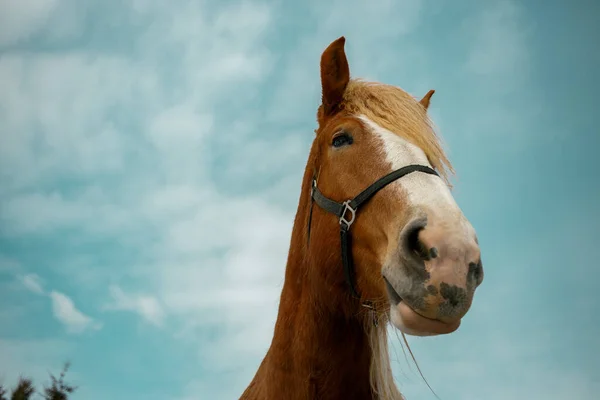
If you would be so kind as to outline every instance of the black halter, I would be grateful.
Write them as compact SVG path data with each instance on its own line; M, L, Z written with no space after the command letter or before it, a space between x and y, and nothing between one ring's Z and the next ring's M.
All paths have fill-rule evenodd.
M368 187L352 199L339 203L324 196L318 189L317 184L316 177L313 177L311 193L311 198L323 209L335 215L339 218L340 229L342 261L346 280L354 297L361 298L354 284L354 268L352 260L351 245L351 236L349 230L355 219L357 210L359 206L365 203L375 194L380 190L392 182L413 172L422 172L439 176L435 170L427 166L417 165L409 165L390 173L381 178ZM362 304L368 308L372 308L369 302Z

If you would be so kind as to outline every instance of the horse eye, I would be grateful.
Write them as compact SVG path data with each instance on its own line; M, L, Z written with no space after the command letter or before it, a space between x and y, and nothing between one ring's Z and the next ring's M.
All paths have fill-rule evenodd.
M341 147L345 145L349 145L353 143L353 139L350 135L346 133L343 133L338 135L333 138L332 145L337 148Z

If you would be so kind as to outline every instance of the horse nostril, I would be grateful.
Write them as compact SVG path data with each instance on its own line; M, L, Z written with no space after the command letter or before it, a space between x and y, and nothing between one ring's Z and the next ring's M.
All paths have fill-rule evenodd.
M482 279L483 269L481 260L480 260L476 263L473 262L469 263L469 268L468 275L470 279L473 279L478 282Z
M409 230L406 236L406 242L408 249L411 253L415 254L421 259L427 261L434 258L438 257L438 249L435 247L428 248L419 238L419 233L425 228L425 224L418 223L412 226Z

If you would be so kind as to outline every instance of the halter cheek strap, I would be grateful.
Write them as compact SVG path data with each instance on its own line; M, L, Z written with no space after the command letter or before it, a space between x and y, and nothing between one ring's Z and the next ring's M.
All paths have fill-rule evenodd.
M346 281L349 286L353 296L360 299L360 295L355 285L355 272L352 257L350 228L355 220L357 211L360 206L365 203L379 191L392 182L405 176L413 172L421 172L439 176L435 170L427 166L419 165L409 165L392 172L376 181L352 199L339 203L324 196L318 188L316 178L313 178L311 193L311 198L324 210L337 216L339 220L340 228L341 250L343 268ZM310 222L312 219L312 203L309 218L309 236L310 234ZM372 308L371 304L366 302L362 305L368 308Z

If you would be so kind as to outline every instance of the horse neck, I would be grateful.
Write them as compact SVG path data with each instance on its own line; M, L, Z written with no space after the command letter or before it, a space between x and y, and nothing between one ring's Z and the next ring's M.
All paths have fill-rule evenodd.
M344 398L375 399L371 386L372 363L379 369L382 359L388 367L385 325L379 327L365 326L364 319L341 312L338 307L330 305L332 294L315 289L307 272L319 268L338 268L341 274L339 255L326 254L320 259L311 258L307 248L307 229L310 205L309 191L312 175L307 171L304 178L298 210L296 215L276 324L271 345L253 380L242 396L242 399L339 399ZM397 396L384 396L380 398L401 399ZM381 386L376 375L374 379L376 387ZM372 348L377 351L374 359ZM323 265L325 259L329 265Z
M272 342L262 369L265 398L306 399L336 399L345 398L372 399L370 380L371 351L368 336L361 321L355 318L350 319L332 313L315 301L315 296L308 292L306 283L287 273L281 296L279 311ZM288 269L298 269L288 264Z
M308 247L308 225L311 204L310 193L313 171L307 168L304 173L299 204L295 219L278 313L271 345L252 381L241 396L241 400L254 400L287 399L291 400L324 399L368 399L403 400L402 396L395 385L389 361L387 342L386 320L375 326L370 318L365 325L364 311L351 313L342 310L346 305L332 303L333 295L325 290L315 290L315 282L311 282L307 271L323 268L338 269L342 275L340 254L328 254L337 248L324 244L330 250L320 258L311 257ZM311 243L317 242L317 238L312 238Z

